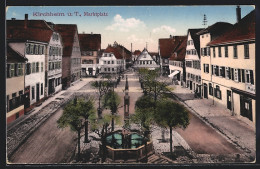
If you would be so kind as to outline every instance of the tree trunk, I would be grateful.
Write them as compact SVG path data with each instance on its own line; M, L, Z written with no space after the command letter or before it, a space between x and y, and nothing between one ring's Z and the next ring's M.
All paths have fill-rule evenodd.
M78 130L78 156L77 160L80 161L80 130Z
M89 143L88 136L88 118L86 118L85 121L85 140L84 141L85 143Z
M170 149L171 157L173 157L173 153L172 144L172 127L170 127Z
M145 162L147 163L148 162L148 158L147 145L147 140L145 140Z

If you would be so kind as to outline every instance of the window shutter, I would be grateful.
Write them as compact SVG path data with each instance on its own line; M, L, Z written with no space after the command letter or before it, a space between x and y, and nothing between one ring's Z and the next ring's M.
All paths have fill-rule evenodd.
M234 80L234 70L235 69L231 68L231 79Z
M242 73L242 82L245 83L245 70L243 69L241 69Z
M14 72L15 76L18 76L18 64L15 64Z
M254 79L253 72L254 71L250 70L250 76L251 84L255 85L254 84Z
M225 79L225 67L222 67L223 72L223 76Z
M213 65L211 65L211 73L213 76Z
M238 81L241 82L241 69L238 69Z
M10 78L11 77L10 64L7 64L7 77Z
M229 69L229 73L228 76L230 80L231 78L231 70L229 66L228 71Z

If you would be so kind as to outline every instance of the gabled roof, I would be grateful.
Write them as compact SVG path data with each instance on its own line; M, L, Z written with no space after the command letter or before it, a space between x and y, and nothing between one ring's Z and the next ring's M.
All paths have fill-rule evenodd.
M119 53L117 49L109 45L105 50L104 53L113 53L115 55L116 59L123 59L123 56Z
M99 51L101 48L101 34L79 34L79 38L80 46L81 51Z
M63 56L71 56L72 52L73 45L74 41L74 37L76 33L77 35L77 25L75 24L55 24L54 29L55 31L59 32L62 38L63 42Z
M7 46L7 61L8 63L13 62L24 62L28 61L28 59L16 51L12 49L8 44Z
M181 61L185 60L186 53L187 37L186 35L182 40L183 41L180 41L178 45L174 51L172 53L171 57L168 59L171 60ZM175 53L177 53L177 57L175 57Z
M175 42L180 42L178 41L184 37L185 36L172 36L174 37L170 38L159 39L159 44L160 54L162 58L166 58L166 59L170 57L172 52L176 47L177 44L179 44Z
M237 23L228 31L223 34L208 44L210 46L222 44L231 43L235 43L240 41L255 40L255 10L253 10L247 15L243 18Z
M211 41L218 37L219 36L233 27L233 25L229 23L225 22L216 22L216 23L198 32L197 35L202 35L208 33L210 33L211 37Z
M44 42L49 42L51 37L53 33L53 29L43 20L7 20L6 25L7 23L6 35L7 37L5 38L9 39L25 41L28 40Z
M118 44L118 45L115 46L115 47L119 53L123 56L124 56L125 59L131 59L131 52L123 46Z
M190 33L192 39L194 44L195 48L197 51L199 57L200 59L200 36L196 34L199 32L204 29L200 28L198 29L188 29L188 33Z
M131 59L131 52L123 46L118 44L115 42L113 46L109 45L108 46L105 50L104 53L113 53L117 59Z
M141 54L141 51L139 50L135 50L133 54L133 55L137 55L137 56Z

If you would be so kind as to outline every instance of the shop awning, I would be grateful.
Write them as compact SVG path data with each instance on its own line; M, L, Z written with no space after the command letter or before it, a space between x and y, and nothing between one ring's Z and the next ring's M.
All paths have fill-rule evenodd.
M175 71L169 75L167 76L169 77L173 77L179 73L181 71L177 70Z

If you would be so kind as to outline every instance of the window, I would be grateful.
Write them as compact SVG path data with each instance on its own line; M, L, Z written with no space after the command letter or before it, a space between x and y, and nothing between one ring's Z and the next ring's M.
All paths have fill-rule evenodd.
M108 68L109 73L110 72L110 68Z
M234 69L233 68L229 69L231 70L230 74L231 72L231 79L234 80Z
M26 44L26 54L30 54L30 44Z
M38 54L39 49L38 51L39 48L38 45L35 45L34 48L34 54L38 55L39 53Z
M43 83L41 83L41 95L43 95Z
M241 69L242 82L244 83L245 81L245 70L243 69Z
M204 71L205 73L209 73L209 64L204 64Z
M41 50L42 48L42 54L45 54L44 50L45 52L45 46L42 46Z
M26 73L27 75L31 74L31 63L27 63L26 66Z
M251 70L245 70L246 82L247 83L249 83L254 84L254 80L253 71Z
M204 51L202 47L201 50L201 56L204 56Z
M107 68L104 68L105 73L107 70Z
M35 73L35 62L33 62L32 65L32 71L30 72Z
M23 64L19 63L18 66L18 76L24 75L23 74Z
M213 96L211 95L213 95L213 88L211 83L209 83L209 95Z
M213 47L213 57L216 57L215 52L215 47Z
M210 56L210 47L207 47L207 54L205 55Z
M225 46L225 56L227 59L228 55L228 46Z
M36 72L39 72L39 62L36 62Z
M236 60L238 56L237 55L237 45L234 45L233 48L233 56Z
M110 64L110 61L108 61L108 64Z
M35 98L35 87L32 87L32 100L36 99Z
M215 89L215 93L214 93L216 98L220 99L221 101L221 91L218 85L217 85Z
M14 64L10 64L10 77L14 77L15 73L15 65Z
M219 45L218 50L218 56L221 57L222 57L221 52L221 47Z
M244 47L244 55L245 59L249 59L249 44L245 44Z
M41 72L43 72L43 62L41 62Z
M225 77L228 79L230 79L230 68L228 67L226 67L226 73Z
M112 71L114 71L114 68L112 68Z
M114 61L110 61L112 62L113 65L114 63Z
M34 45L32 43L30 46L30 54L33 54L34 50Z
M220 67L220 76L224 78L225 78L225 67L221 66L223 67Z

